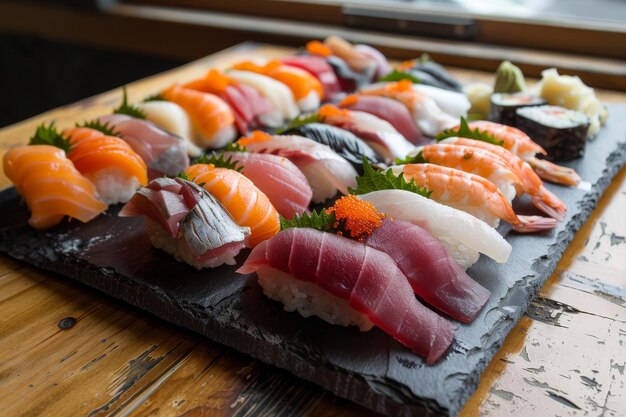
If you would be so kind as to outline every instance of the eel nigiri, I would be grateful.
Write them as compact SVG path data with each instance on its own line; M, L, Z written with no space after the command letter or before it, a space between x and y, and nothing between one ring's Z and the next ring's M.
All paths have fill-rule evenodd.
M276 234L280 229L279 214L266 196L247 178L235 170L223 168L218 168L211 164L193 164L184 172L190 180L200 185L218 199L239 225L249 227L251 232L250 241L250 246L253 247Z
M259 120L265 125L269 127L279 127L298 116L300 111L295 101L294 95L286 85L279 81L267 76L249 71L233 70L229 70L225 73L227 77L234 80L239 83L247 85L255 89L263 95L272 106L272 110L259 116Z
M313 202L320 203L335 196L338 191L346 195L348 188L356 186L357 171L344 159L327 146L316 142L310 139L298 136L272 136L263 132L255 131L250 136L240 139L237 144L245 146L247 150L252 152L269 153L285 157L294 163L303 173L307 179L313 191Z
M401 103L390 98L379 96L371 96L356 94L345 97L339 104L339 107L368 113L387 121L401 134L410 142L415 145L421 144L425 141L410 113L406 107Z
M414 146L409 142L388 122L369 113L344 109L340 109L334 106L328 104L321 107L318 111L319 118L325 123L350 131L363 140L388 162L392 161L396 158L403 158Z
M342 92L341 86L333 69L326 61L323 57L311 55L297 55L280 59L283 64L303 69L303 70L307 71L317 78L323 87L324 97L329 100L333 100L341 94Z
M187 147L183 139L167 132L149 121L122 114L114 114L97 118L100 123L110 125L122 135L122 139L128 143L141 157L152 172L148 172L151 178L166 175L175 176L189 165L189 159L187 155Z
M146 225L153 245L174 256L177 260L188 263L198 269L214 267L224 264L235 265L235 257L248 243L251 229L238 225L215 197L194 183L178 178L163 178L152 180L147 186L140 189L118 214L122 216L146 216Z
M28 208L31 212L31 216L28 221L31 226L40 229L50 228L58 224L66 215L85 223L95 218L107 208L106 204L99 200L94 185L74 167L73 163L66 156L64 151L58 147L47 145L29 145L16 147L8 150L3 157L3 165L4 173L15 186L17 191L24 199Z
M313 314L333 324L356 325L362 330L368 330L375 325L424 358L428 364L434 363L445 353L451 344L455 330L454 325L421 304L415 297L407 279L394 262L387 254L350 239L308 228L290 228L257 246L238 272L244 274L256 272L264 292L270 298L281 301L287 311L298 310L305 318Z
M372 164L376 164L383 161L369 145L349 131L330 125L318 123L310 123L293 127L286 130L281 134L290 135L296 135L306 137L324 145L328 146L345 159L352 164L359 174L363 174L363 157Z
M295 67L283 64L277 60L272 60L262 65L258 65L251 61L246 61L235 64L232 69L250 71L268 76L286 85L292 92L300 110L305 111L311 111L318 108L322 99L324 98L322 86L318 79L313 76L306 71Z
M288 159L277 155L247 152L225 152L224 157L236 161L238 166L242 168L241 173L252 181L269 199L280 215L287 219L292 219L294 215L301 214L307 210L311 202L313 192L304 174Z
M164 98L177 104L182 107L189 116L195 131L195 141L200 147L213 149L222 147L231 142L235 138L237 131L234 124L235 120L233 111L225 101L215 95L194 90L177 85L174 85L162 92Z
M257 127L265 117L265 114L273 111L272 106L268 100L258 91L254 88L248 85L240 83L229 77L224 73L212 68L204 77L185 84L184 87L216 95L226 102L233 110L236 126L241 134L247 134L251 128Z

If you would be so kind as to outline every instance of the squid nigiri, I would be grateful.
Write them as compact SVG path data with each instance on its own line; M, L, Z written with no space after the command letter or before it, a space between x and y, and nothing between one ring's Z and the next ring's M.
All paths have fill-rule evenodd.
M3 165L4 173L15 186L17 191L24 199L32 214L28 221L31 226L40 229L46 229L57 225L66 215L85 223L95 218L107 208L106 204L99 199L94 185L74 167L73 163L67 158L64 151L58 147L47 145L30 145L16 147L8 150L3 157Z
M369 330L375 325L424 358L428 364L434 363L444 354L451 344L455 330L452 324L424 306L416 299L406 277L387 254L350 239L308 228L289 228L256 247L238 272L244 274L256 272L259 278L259 283L268 297L283 302L287 311L297 310L305 317L315 315L333 324L356 325L362 330Z
M269 153L285 157L294 163L303 173L307 179L313 191L313 202L320 203L335 196L339 192L346 194L349 187L355 186L357 173L353 166L327 146L306 138L298 136L272 136L263 132L255 131L248 137L240 139L237 143L252 152Z
M118 214L123 217L134 216L145 216L147 228L153 245L174 256L178 261L185 262L198 269L216 267L224 264L235 265L235 256L248 244L251 230L247 227L242 227L237 224L219 202L209 193L194 183L178 178L159 178L150 182L147 186L140 189Z
M323 57L312 55L297 55L280 59L283 64L299 68L307 71L317 78L323 87L324 97L329 100L333 100L341 94L342 92L341 86L333 69L326 61Z
M250 241L251 248L274 235L280 230L279 214L265 195L247 178L235 170L216 167L210 164L193 164L185 172L186 176L192 181L200 185L218 199L239 225L249 227L251 232Z

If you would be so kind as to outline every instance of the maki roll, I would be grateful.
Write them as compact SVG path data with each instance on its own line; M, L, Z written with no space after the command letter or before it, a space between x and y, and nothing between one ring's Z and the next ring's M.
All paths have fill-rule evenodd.
M521 108L516 111L516 125L547 151L546 159L553 161L563 161L577 158L583 155L590 122L587 116L582 113L556 106L545 105L541 106Z
M529 107L540 106L548 103L545 99L524 92L512 93L514 94L504 93L496 93L491 95L491 102L489 120L499 123L511 126L516 126L516 110L525 107Z

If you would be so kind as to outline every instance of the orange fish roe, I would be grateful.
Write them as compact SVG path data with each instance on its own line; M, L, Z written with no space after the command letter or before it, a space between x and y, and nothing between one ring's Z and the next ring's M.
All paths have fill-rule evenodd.
M327 46L321 42L316 40L312 40L306 44L306 51L313 55L319 55L317 56L327 57L332 55L332 50Z
M245 146L249 144L254 143L271 140L272 136L265 132L256 130L251 133L248 137L242 137L235 143L242 146Z
M358 96L356 95L347 95L339 104L339 106L350 106L357 103L358 101Z
M326 117L338 116L349 117L349 110L345 109L340 109L332 104L326 104L318 109L318 114L322 119Z
M402 80L395 83L388 84L386 87L389 91L398 92L407 91L412 89L413 87L413 83L409 80Z
M414 67L416 63L416 60L412 59L414 60L408 60L403 62L398 65L397 69L400 71L405 71Z
M333 206L326 210L327 214L334 213L337 223L332 226L336 229L339 228L339 224L343 222L343 228L349 235L352 238L359 241L363 241L373 233L373 231L382 225L382 220L387 216L377 211L373 204L360 199L353 195L346 195L337 200ZM337 234L342 235L339 231Z

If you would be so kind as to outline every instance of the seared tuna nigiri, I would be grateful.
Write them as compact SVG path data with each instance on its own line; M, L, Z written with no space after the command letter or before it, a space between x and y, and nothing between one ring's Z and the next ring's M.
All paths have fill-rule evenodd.
M44 145L18 146L7 151L3 158L4 173L15 186L17 191L24 199L31 213L29 224L37 229L45 229L56 225L66 216L77 219L84 223L90 221L106 209L107 205L98 199L94 185L74 167L73 163L67 158L63 150L54 146Z
M269 153L285 157L292 161L305 175L313 191L313 202L319 203L335 196L338 190L345 195L349 187L356 186L357 171L344 159L327 146L318 143L310 139L299 136L272 136L263 132L255 131L248 137L240 139L237 144L245 146L247 150L252 152Z
M291 219L295 214L301 214L309 208L313 194L312 189L303 173L289 160L285 157L269 154L246 152L225 152L224 157L236 161L238 166L242 168L241 173L253 182L269 199L280 215L287 219Z
M174 176L185 169L189 163L185 141L179 137L165 131L149 121L122 114L112 114L97 119L104 124L108 124L121 134L123 139L138 153L152 172L149 172L151 178L166 175Z
M216 197L239 225L249 227L251 231L250 244L253 247L276 234L280 229L279 215L265 194L258 189L249 179L235 170L224 168L218 168L210 164L193 164L185 172L189 179L202 187Z
M280 59L283 64L288 65L306 70L317 78L323 87L324 97L328 100L332 100L342 93L341 86L333 69L326 61L323 57L311 55L297 55Z
M318 123L310 123L289 128L282 133L286 135L296 135L306 137L324 145L328 146L345 159L352 164L359 174L363 174L363 158L366 158L372 165L383 161L369 145L349 131L330 125Z
M339 104L339 107L369 113L388 122L401 134L410 142L415 145L423 143L425 140L422 135L406 106L399 102L390 98L379 96L371 96L356 94L345 97Z
M283 302L287 311L297 310L306 317L314 314L331 323L345 325L356 324L363 330L369 330L373 324L424 358L428 364L432 364L444 354L451 344L455 330L452 324L424 306L416 299L406 277L389 255L350 239L308 228L290 228L257 246L238 272L243 274L256 272L265 294L269 297Z
M185 262L199 269L210 267L216 267L225 263L231 265L235 263L234 257L247 245L251 229L238 225L214 196L194 183L178 178L158 178L139 190L120 212L119 216L147 216L146 222L152 244L170 254L180 261Z

